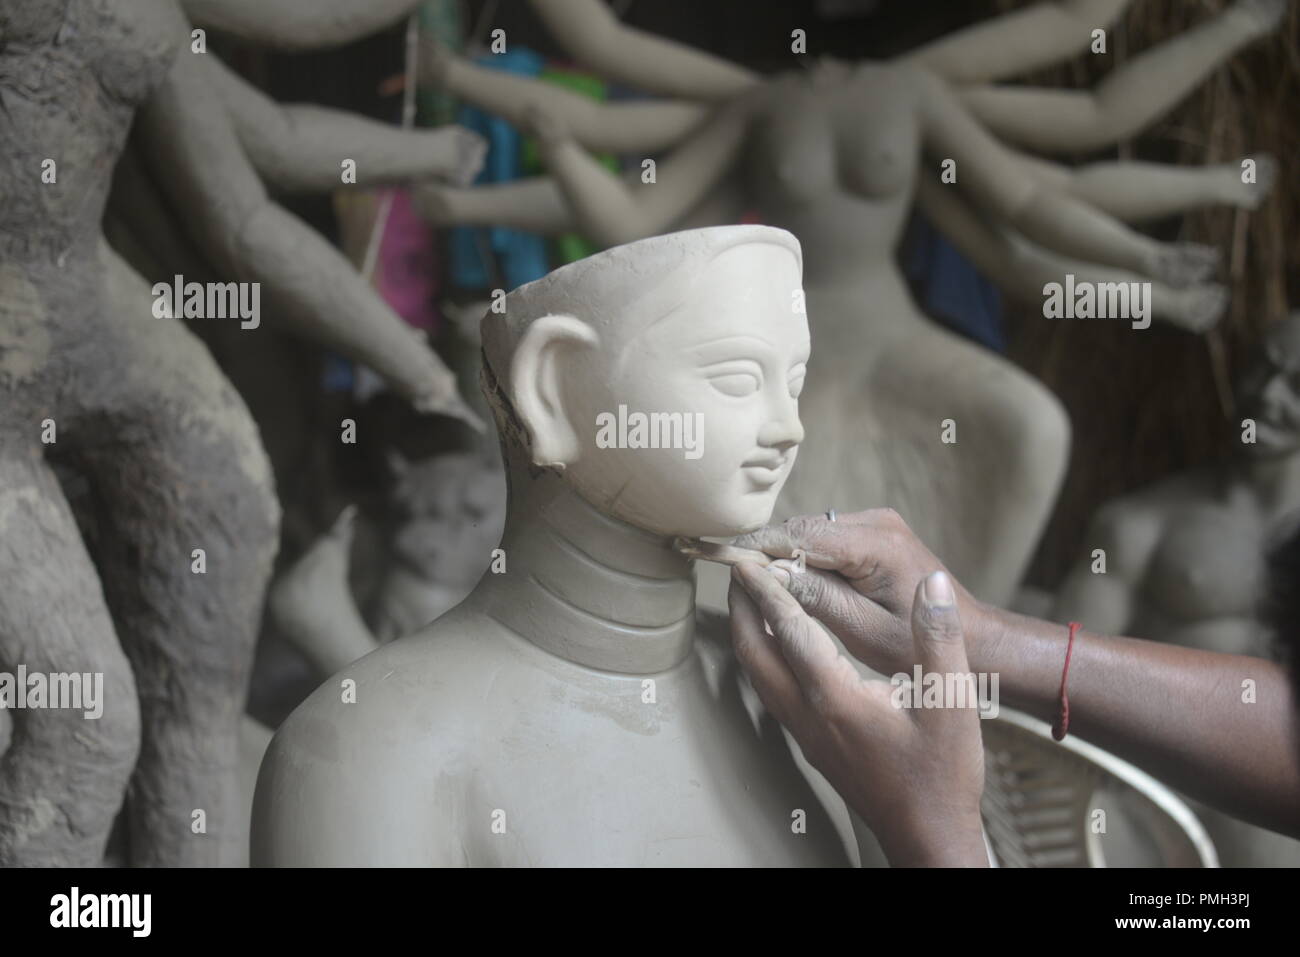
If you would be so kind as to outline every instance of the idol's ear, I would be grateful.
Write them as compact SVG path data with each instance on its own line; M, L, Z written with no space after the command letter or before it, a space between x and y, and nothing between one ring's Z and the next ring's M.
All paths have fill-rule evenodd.
M515 347L510 373L510 399L531 440L531 453L534 464L562 468L577 459L582 444L569 414L563 407L560 384L577 356L598 345L599 337L589 325L573 317L564 315L548 315L533 321Z

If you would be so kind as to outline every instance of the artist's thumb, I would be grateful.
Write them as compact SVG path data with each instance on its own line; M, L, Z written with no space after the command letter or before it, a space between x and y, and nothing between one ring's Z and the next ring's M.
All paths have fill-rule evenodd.
M912 631L916 658L924 670L948 674L964 674L970 671L951 577L944 571L939 570L928 575L917 585L912 608Z

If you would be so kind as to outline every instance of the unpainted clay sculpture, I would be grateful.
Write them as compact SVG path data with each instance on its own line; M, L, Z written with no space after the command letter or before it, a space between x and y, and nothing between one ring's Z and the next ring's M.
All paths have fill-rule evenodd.
M506 491L503 471L474 453L447 453L411 463L395 452L389 455L395 485L389 496L394 516L383 536L383 572L365 616L359 609L348 579L357 510L349 506L328 530L270 586L268 606L277 629L305 656L321 678L329 676L384 643L414 632L463 601L490 563L504 526Z
M1095 516L1087 541L1089 550L1103 548L1106 556L1105 574L1093 574L1094 556L1082 557L1060 590L1057 614L1078 617L1092 629L1109 634L1130 634L1223 653L1267 655L1267 637L1257 617L1266 551L1300 519L1300 314L1268 326L1258 356L1242 381L1238 394L1242 423L1235 431L1234 454L1226 462L1176 475L1104 505Z
M448 453L427 461L408 462L393 453L396 484L392 497L402 513L387 538L390 555L370 616L363 617L352 591L349 573L357 510L347 506L329 529L271 584L267 596L268 613L278 633L303 655L319 680L338 672L386 642L410 634L441 616L462 600L494 559L493 548L500 541L505 511L505 481L501 469L476 454ZM250 820L257 776L273 731L246 714L241 725L240 779L246 820ZM4 748L4 728L0 724L0 754Z
M843 802L796 757L777 723L764 712L730 654L723 621L696 611L690 562L673 548L674 537L731 536L766 523L804 435L797 406L809 353L807 322L791 305L800 287L800 247L788 232L740 225L690 231L638 241L568 265L507 295L504 313L483 318L484 384L501 433L509 480L504 573L487 573L464 602L422 631L384 646L323 684L279 729L263 764L254 806L252 862L265 865L493 865L845 864L859 856Z
M1114 143L1164 114L1226 57L1276 26L1285 0L1246 0L1206 24L1137 57L1091 93L986 85L1086 50L1094 28L1111 25L1127 0L1091 0L1039 5L964 31L888 63L820 63L766 79L704 53L622 26L598 0L534 1L534 8L572 58L603 76L691 102L596 104L554 88L473 65L436 48L426 60L431 76L455 94L530 128L539 136L552 178L465 190L433 186L422 189L422 209L435 222L490 223L540 230L582 229L599 243L623 242L676 225L734 221L745 208L797 234L807 254L807 303L818 348L804 415L818 425L777 511L819 513L834 504L895 506L977 595L999 603L1010 597L1056 497L1069 445L1068 420L1052 395L1010 363L929 323L913 299L893 257L915 196L955 243L1015 295L1042 297L1044 277L1153 281L1155 313L1196 330L1215 322L1226 301L1222 287L1201 283L1218 259L1210 247L1156 242L1119 222L1224 201L1250 207L1267 188L1227 189L1223 168L1190 171L1120 163L1076 172L1043 164L998 142L1000 135L1039 149L1066 152ZM681 144L659 162L652 182L613 176L586 150L654 150ZM947 160L954 161L955 183L939 179ZM955 443L941 441L947 422L955 424Z
M177 320L152 317L150 288L104 244L99 227L112 167L137 106L166 75L185 25L165 4L75 4L40 2L5 6L0 13L0 137L5 143L0 206L0 536L0 669L104 673L104 714L94 722L65 709L15 712L13 740L0 762L0 865L98 865L126 793L132 863L144 864L215 863L239 854L229 830L237 805L238 728L264 584L274 553L278 510L266 459L243 405L198 341ZM93 560L45 455L69 459L88 476L102 505L98 555ZM57 182L40 183L44 158L57 162ZM193 574L192 551L205 548L207 574ZM196 808L207 813L207 834L192 832Z
M318 677L327 676L378 648L379 642L361 615L348 589L349 554L353 544L356 518L356 506L347 506L329 529L271 584L267 598L268 614L277 631L306 658Z
M1242 420L1234 454L1226 462L1175 475L1104 505L1094 517L1083 554L1060 588L1053 616L1058 621L1077 620L1098 633L1129 635L1222 653L1268 657L1270 637L1260 620L1267 552L1300 527L1300 312L1269 326L1258 356L1239 389ZM1201 812L1227 866L1294 866L1300 862L1300 843L1244 824L1205 807ZM1231 687L1225 693L1239 696L1243 689Z
M473 453L448 453L410 462L395 453L389 459L395 482L390 499L394 514L386 539L389 563L368 615L378 639L385 642L404 636L434 620L466 597L491 561L493 548L499 543L505 522L506 482L501 466Z
M138 108L146 158L228 277L262 282L277 311L348 356L371 366L421 408L463 415L450 372L323 240L270 202L257 174L314 189L350 154L382 176L472 175L480 143L457 132L391 134L329 110L273 110L194 45L191 28L176 0L25 0L0 6L0 481L0 671L103 673L104 713L97 721L57 708L14 712L12 736L0 760L0 865L98 865L119 811L128 819L129 864L206 865L241 861L247 821L239 793L240 724L265 585L275 552L279 512L268 462L246 408L200 342L173 315L157 315L151 286L104 242L101 226L110 180ZM300 33L309 41L337 43L387 25L416 4L380 1L355 14L347 2L307 5L200 1L200 11L291 32L321 21L329 29ZM61 461L88 477L97 509L95 535L84 538L51 466Z
M419 334L404 324L339 252L271 199L264 184L286 193L343 189L345 163L352 163L361 187L435 178L462 184L474 179L486 147L480 136L462 128L404 129L319 106L277 104L223 65L215 54L195 51L179 6L168 12L176 24L178 50L165 79L140 110L135 158L151 175L118 183L130 193L114 206L117 230L159 264L174 262L175 228L225 276L261 283L279 322L367 367L422 411L440 412L478 423L456 392L455 377ZM267 43L311 50L360 38L394 22L417 5L417 0L379 0L356 12L343 0L313 6L249 4L241 0L188 0L181 6L199 22ZM159 228L168 203L185 213L169 228Z

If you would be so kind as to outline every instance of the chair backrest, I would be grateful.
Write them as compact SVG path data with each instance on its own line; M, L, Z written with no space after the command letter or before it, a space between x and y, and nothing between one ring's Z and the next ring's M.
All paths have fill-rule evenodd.
M981 721L986 757L982 809L987 839L996 864L1008 867L1107 867L1107 852L1114 858L1140 844L1147 860L1135 862L1125 853L1116 863L1177 867L1218 867L1217 854L1205 830L1190 808L1170 790L1143 771L1105 751L1069 735L1060 743L1053 740L1047 724L1022 713L1001 707L998 717ZM1124 841L1104 840L1117 832L1125 836Z

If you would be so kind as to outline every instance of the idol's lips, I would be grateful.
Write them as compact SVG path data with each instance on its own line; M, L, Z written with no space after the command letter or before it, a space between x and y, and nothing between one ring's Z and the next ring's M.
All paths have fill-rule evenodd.
M742 463L742 468L756 468L775 472L783 468L787 460L785 456L774 456L770 457L764 457L748 460Z
M776 486L782 480L784 473L784 461L776 465L760 464L749 464L742 467L742 472L755 487L766 490Z

